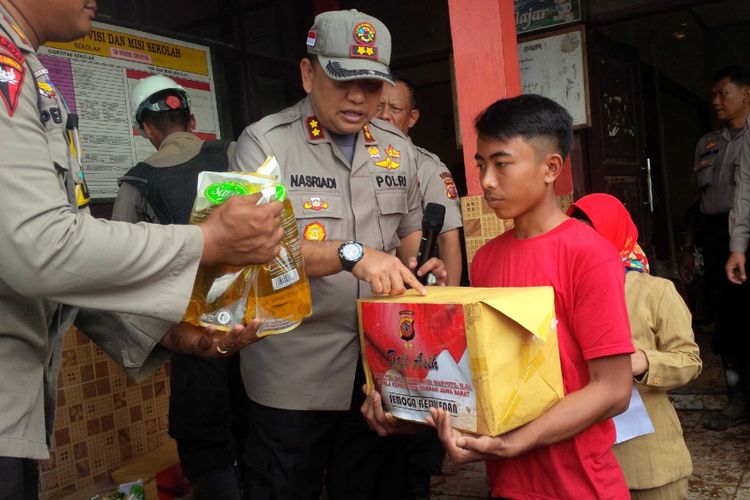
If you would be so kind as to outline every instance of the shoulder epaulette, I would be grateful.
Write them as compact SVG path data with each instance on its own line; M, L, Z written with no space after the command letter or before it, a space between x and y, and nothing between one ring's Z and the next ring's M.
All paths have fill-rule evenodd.
M708 132L701 137L700 140L701 141L707 140L713 137L722 135L723 129L717 129L719 130L715 130Z
M419 146L414 145L414 147L419 153L423 154L431 159L437 163L442 165L443 163L437 155Z
M275 128L293 123L301 117L300 113L294 106L273 114L269 115L249 126L256 135L263 135Z
M394 125L390 122L376 118L373 118L369 123L371 127L382 131L397 135L404 139L407 137Z

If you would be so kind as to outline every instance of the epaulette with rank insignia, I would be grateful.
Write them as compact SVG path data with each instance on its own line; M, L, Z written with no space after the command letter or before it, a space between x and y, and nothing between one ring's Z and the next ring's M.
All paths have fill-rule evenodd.
M377 142L370 130L368 124L365 124L362 130L364 139L366 144L372 144Z
M325 133L318 120L315 116L308 116L305 120L305 124L309 139L315 141L325 139Z

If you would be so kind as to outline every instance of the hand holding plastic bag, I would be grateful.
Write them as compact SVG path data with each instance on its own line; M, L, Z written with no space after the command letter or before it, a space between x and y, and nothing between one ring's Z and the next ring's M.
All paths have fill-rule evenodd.
M198 223L205 219L213 208L232 196L262 193L259 204L275 200L283 202L282 225L284 232L279 255L266 265L242 267L228 266L203 266L199 269L190 302L184 320L198 326L212 325L226 332L238 323L246 324L256 317L263 322L257 336L287 332L299 325L312 311L309 284L305 274L299 235L292 207L283 185L277 183L280 168L274 157L269 157L257 172L201 172L198 182L198 191L190 222Z

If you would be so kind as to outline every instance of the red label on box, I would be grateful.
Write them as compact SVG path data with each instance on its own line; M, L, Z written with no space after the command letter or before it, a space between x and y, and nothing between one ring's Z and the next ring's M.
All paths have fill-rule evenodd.
M476 419L476 404L465 334L463 305L457 304L366 303L361 304L362 327L365 339L365 354L376 388L381 394L387 408L396 416L410 420L421 421L428 415L430 406L446 409L455 417Z

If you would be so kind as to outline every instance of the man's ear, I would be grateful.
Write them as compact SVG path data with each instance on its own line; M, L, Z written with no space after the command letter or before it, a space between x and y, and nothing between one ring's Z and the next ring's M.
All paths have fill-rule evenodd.
M560 175L564 166L564 161L562 157L559 153L549 153L546 158L546 163L545 182L548 184L553 184Z
M150 140L154 137L154 130L155 130L149 123L144 121L142 124L141 128L142 136L147 139Z
M194 114L192 114L191 113L190 118L188 125L188 132L192 132L195 130L196 126L196 119Z
M313 62L308 58L303 58L300 62L300 69L301 75L302 85L306 93L310 94L312 90L312 84L314 76L315 68Z
M743 101L746 105L750 105L750 85L746 86L744 86L743 91Z
M148 122L144 122L141 131L143 136L150 141L156 149L160 149L159 148L164 137L158 128L154 127L150 124Z
M409 116L408 127L410 129L416 124L420 116L420 111L417 109L412 109L410 112Z

